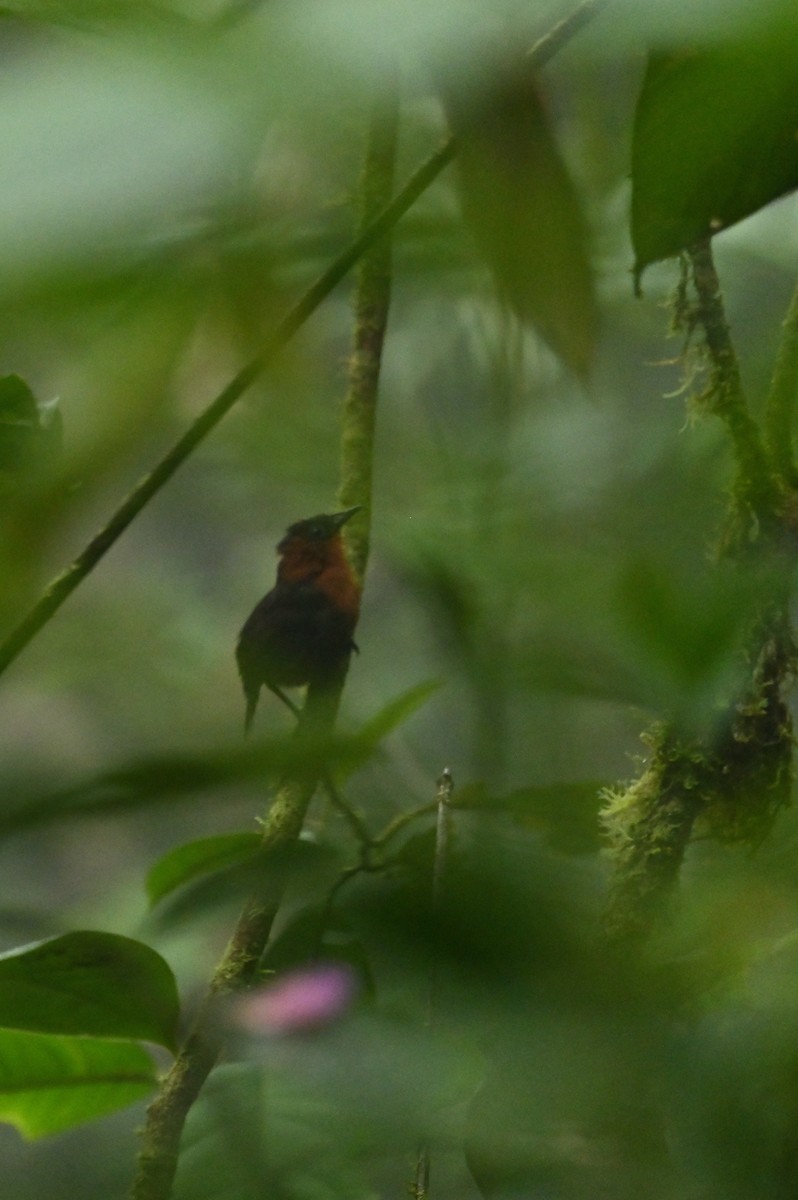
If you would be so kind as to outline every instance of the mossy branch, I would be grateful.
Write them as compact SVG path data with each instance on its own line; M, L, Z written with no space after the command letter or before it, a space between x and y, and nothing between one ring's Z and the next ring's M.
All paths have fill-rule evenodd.
M782 694L795 669L795 655L785 597L770 585L763 593L763 604L741 650L747 679L712 723L712 730L700 737L684 736L668 725L655 727L645 738L650 747L649 760L638 779L608 795L602 815L613 870L605 919L608 933L614 938L640 937L650 931L677 879L695 825L721 841L757 844L766 835L779 811L789 802L792 778L793 733L791 716ZM710 379L701 399L727 425L737 466L733 505L724 539L728 552L744 557L749 570L755 562L772 571L774 553L779 556L783 547L784 502L792 464L790 448L776 445L791 417L793 397L786 395L798 380L798 300L791 308L771 396L766 448L746 403L737 359L724 311L709 238L688 251L697 306L686 314L692 327L703 329L710 366ZM756 560L751 560L751 526L756 530Z
M272 881L269 892L247 903L211 981L208 992L191 1032L148 1109L131 1200L169 1200L177 1168L182 1131L189 1112L220 1053L222 1044L217 1012L219 999L254 982L281 900L283 886L279 876ZM390 296L390 256L388 248L377 242L365 256L355 297L356 322L350 400L345 407L342 460L342 487L365 470L363 460L372 455L379 371ZM392 190L399 105L395 92L388 107L373 116L370 127L362 183L364 221L383 207ZM292 846L298 838L322 770L309 773L297 772L281 784L264 823L263 846L266 851ZM321 740L332 732L346 673L343 669L339 678L321 689L310 687L295 736ZM365 571L368 540L367 532L360 553L360 578ZM354 491L354 502L368 504L368 495ZM382 332L378 338L373 337L374 326Z
M353 348L349 364L349 385L344 404L339 496L341 509L361 504L362 510L347 528L347 544L353 569L362 586L369 550L378 383L390 303L392 256L391 238L386 236L374 243L359 265L355 302ZM398 133L398 109L395 84L378 96L372 112L360 187L362 228L367 228L393 191Z
M785 488L794 488L798 483L798 476L793 457L793 438L792 431L796 400L798 396L798 286L794 291L782 329L782 336L765 408L765 441L772 465Z
M608 841L613 871L605 917L605 927L612 940L624 940L647 934L662 908L663 900L675 884L692 831L703 802L703 780L706 766L705 759L699 748L685 745L666 727L657 727L647 738L651 746L650 760L640 777L627 787L608 794L601 818Z
M676 881L695 826L720 842L758 845L770 830L777 815L790 801L792 782L793 729L791 715L782 693L794 665L790 629L776 604L754 631L750 684L733 699L711 735L704 738L685 737L669 726L656 726L645 738L651 748L649 760L640 776L628 786L608 793L601 817L614 870L604 919L607 932L614 939L636 938L649 933L664 910L666 901Z
M715 268L710 239L706 237L688 251L697 300L694 321L703 328L711 369L710 381L702 397L709 409L725 423L731 439L737 467L736 497L761 523L768 523L777 511L779 491L758 428L749 411L743 388L738 361L725 315L718 277Z

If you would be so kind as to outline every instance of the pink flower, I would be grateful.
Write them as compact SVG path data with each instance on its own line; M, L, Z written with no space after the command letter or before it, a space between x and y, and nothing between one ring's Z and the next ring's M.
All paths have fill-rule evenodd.
M244 1031L255 1036L291 1034L315 1029L328 1024L342 1016L349 1007L357 992L357 981L353 972L346 964L321 963L307 968L294 970L259 988L240 1000L236 1005L236 1021Z

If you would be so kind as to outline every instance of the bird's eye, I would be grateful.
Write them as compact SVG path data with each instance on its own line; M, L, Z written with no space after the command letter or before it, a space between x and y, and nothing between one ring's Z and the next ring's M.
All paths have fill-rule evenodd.
M318 524L313 524L310 528L309 532L311 537L316 538L322 538L324 534L322 527Z

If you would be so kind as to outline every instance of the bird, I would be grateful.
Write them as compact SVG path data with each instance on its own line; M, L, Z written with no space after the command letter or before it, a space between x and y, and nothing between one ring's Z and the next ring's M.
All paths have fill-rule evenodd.
M276 583L251 612L239 634L235 655L246 701L245 734L251 729L262 686L269 688L296 713L297 709L281 690L285 687L324 684L337 674L357 647L353 639L360 609L360 589L345 554L341 534L342 526L363 507L358 505L343 511L306 518L290 525L277 547L279 558Z

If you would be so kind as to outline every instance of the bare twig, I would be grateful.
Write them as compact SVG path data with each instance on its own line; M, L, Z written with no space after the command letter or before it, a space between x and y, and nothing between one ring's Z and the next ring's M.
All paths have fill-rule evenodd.
M437 782L435 805L437 813L434 863L433 864L432 895L433 911L437 910L440 903L449 850L450 821L451 817L451 803L454 784L450 768L444 768Z
M432 801L416 808L401 813L390 822L381 833L374 837L372 843L375 848L382 849L399 833L408 825L423 817L431 814L437 811L437 801Z
M438 780L435 801L437 813L435 845L432 879L432 906L433 914L439 910L449 850L450 808L453 789L453 779L449 769L445 768ZM429 1139L425 1137L418 1150L414 1178L410 1191L415 1200L428 1200L431 1166L431 1149ZM437 998L437 972L433 961L429 984L427 1027L432 1028L436 1020Z

